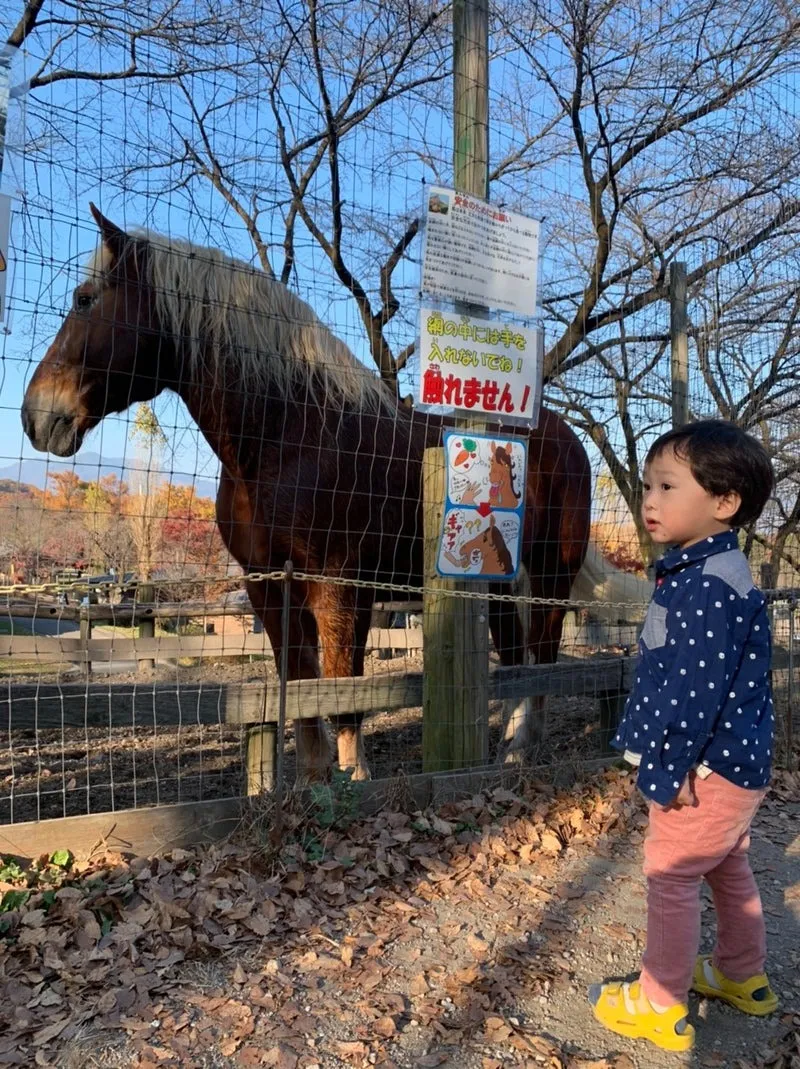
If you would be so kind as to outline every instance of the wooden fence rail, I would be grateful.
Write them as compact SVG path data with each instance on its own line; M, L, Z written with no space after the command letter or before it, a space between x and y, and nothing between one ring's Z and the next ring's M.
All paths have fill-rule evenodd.
M279 684L177 683L144 685L108 684L17 684L0 693L0 719L9 731L100 727L143 728L224 724L247 726L258 739L258 770L252 773L248 758L248 794L274 787L278 741L277 732L281 695ZM601 700L601 731L605 739L616 721L621 700L630 687L633 662L630 658L613 657L543 666L498 667L490 673L489 698L519 700L528 696L559 695L591 695ZM287 683L285 716L292 720L357 712L367 715L422 705L423 679L421 671L370 677L298 680Z
M48 664L78 664L86 666L94 662L132 661L143 658L156 658L175 661L184 658L215 658L248 655L272 656L272 648L266 633L185 635L162 635L154 637L93 637L90 631L83 634L72 632L56 636L24 635L0 635L0 658L16 658ZM375 629L368 633L367 649L419 650L423 644L421 629Z
M277 722L280 693L279 684L252 683L230 684L203 681L137 684L108 683L14 684L0 691L0 720L10 731L52 728L185 726L207 724L257 725ZM369 714L419 706L422 699L422 672L409 672L366 677L298 680L287 683L287 719L300 719L354 712ZM634 659L621 657L597 657L589 660L537 666L497 667L490 674L490 699L519 699L529 696L556 695L585 695L601 697L627 692L630 685Z
M142 620L187 620L205 617L251 617L255 614L251 606L238 597L234 599L222 599L210 602L190 600L177 602L63 605L51 600L37 599L5 599L0 601L0 619L11 617L34 619L54 619L76 621L86 618L97 624L102 623L121 626L135 626ZM373 606L373 612L422 612L422 601L378 601Z
M201 725L230 725L248 729L247 795L276 786L278 762L278 729L282 697L279 683L141 682L134 684L88 682L77 683L12 683L0 693L0 720L10 734L29 731L110 728L149 731ZM253 616L246 602L185 602L178 604L64 606L46 602L0 602L0 618L67 619L80 624L79 630L55 636L0 634L0 657L47 664L76 664L88 675L92 667L122 662L250 655L271 656L271 646L265 633L253 633L152 636L156 621L186 621L194 619ZM631 683L632 658L600 655L590 659L553 665L496 668L490 673L488 698L513 700L548 695L588 695L600 700L601 733L604 739L616 721L619 706ZM387 672L366 677L290 681L284 689L284 715L291 720L351 713L368 715L423 705L423 672ZM367 647L384 652L423 649L423 630L374 626L369 633ZM420 603L386 602L376 605L377 612L420 611ZM139 627L139 637L102 634L101 625ZM145 810L140 817L130 813L128 823L144 834L150 818ZM387 617L376 616L373 622L387 623ZM208 804L197 803L199 815Z

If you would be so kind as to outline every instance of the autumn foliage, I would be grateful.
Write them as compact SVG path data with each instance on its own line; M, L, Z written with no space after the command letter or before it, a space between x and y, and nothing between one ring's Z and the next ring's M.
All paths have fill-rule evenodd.
M143 498L112 473L93 481L82 480L74 471L51 473L46 490L7 481L0 487L0 571L16 581L49 580L61 569L74 568L93 574L137 572L140 555L135 539ZM216 526L214 500L198 496L192 487L162 482L153 489L146 504L153 518L151 523L153 571L160 578L219 576L227 568L228 558Z
M640 546L635 526L631 523L627 524L617 524L598 522L591 526L591 538L597 544L606 560L614 567L624 572L642 577L646 576L646 570L642 560Z

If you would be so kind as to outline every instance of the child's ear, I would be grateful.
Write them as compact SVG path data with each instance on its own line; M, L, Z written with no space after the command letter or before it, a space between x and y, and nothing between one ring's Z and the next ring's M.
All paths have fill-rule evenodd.
M717 497L716 514L717 519L723 522L729 522L736 514L741 506L741 495L736 491L731 490L724 494Z

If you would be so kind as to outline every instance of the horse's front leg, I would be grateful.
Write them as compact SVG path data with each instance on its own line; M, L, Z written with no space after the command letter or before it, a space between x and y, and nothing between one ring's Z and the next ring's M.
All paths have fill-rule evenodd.
M498 748L498 760L505 763L520 763L531 758L541 742L540 734L536 730L537 723L542 715L542 699L527 696L519 699L507 699L503 702L502 717L502 738ZM489 601L489 623L493 641L502 666L514 666L530 663L526 647L526 621L522 619L516 603L509 601ZM523 574L512 588L514 592L526 596L529 592L527 577Z
M320 676L316 622L312 612L305 602L306 591L303 585L295 582L292 586L287 634L288 640L288 679L314 679ZM333 762L333 753L330 738L324 719L320 716L294 720L297 761L297 784L328 780ZM280 583L266 582L248 582L246 586L251 603L262 621L271 643L276 664L280 671L283 638L283 591Z
M365 650L370 624L374 593L368 589L321 583L311 593L320 641L324 678L363 676ZM363 713L347 713L330 717L336 732L339 768L350 771L352 780L367 780L371 778L365 754L362 730Z

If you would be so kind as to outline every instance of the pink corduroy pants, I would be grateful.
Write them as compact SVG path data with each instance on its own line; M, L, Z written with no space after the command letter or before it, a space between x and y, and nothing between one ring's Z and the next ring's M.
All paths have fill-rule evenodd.
M766 934L759 891L749 864L750 825L766 791L741 788L715 773L704 779L690 774L698 804L665 810L654 804L650 805L649 825L644 848L644 872L647 878L647 946L642 960L641 981L644 993L652 1002L666 1006L687 1001L700 939L700 888L703 877L710 885L717 917L717 939L712 962L727 978L739 982L763 972L766 955Z

